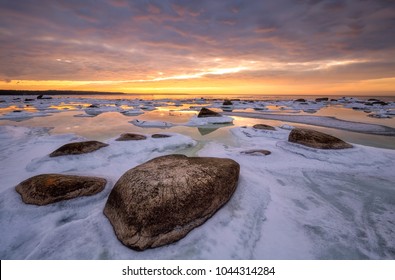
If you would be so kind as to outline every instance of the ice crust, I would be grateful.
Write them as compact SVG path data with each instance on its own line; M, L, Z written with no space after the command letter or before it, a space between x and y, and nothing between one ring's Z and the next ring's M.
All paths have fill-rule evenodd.
M109 193L117 180L125 171L154 157L177 152L195 144L194 140L181 134L167 133L173 137L158 139L147 137L147 140L118 142L113 138L105 141L111 145L89 154L51 158L47 154L65 143L84 139L74 134L50 135L48 128L37 128L2 126L0 130L0 158L2 162L0 192L0 225L2 232L0 243L0 259L366 259L395 259L394 219L395 211L395 176L392 169L395 164L395 151L355 145L351 150L322 151L286 142L290 130L277 127L275 131L256 130L250 127L237 127L230 129L238 145L231 146L215 141L206 143L198 152L198 156L211 156L232 158L242 166L237 190L229 202L205 223L174 244L142 252L136 252L122 245L117 239L110 224L102 212ZM105 177L108 181L105 191L90 197L84 197L45 206L25 205L14 188L20 181L35 175L48 172ZM251 156L240 153L250 149L265 149L273 152L267 156Z
M109 146L89 154L50 158L48 154L65 143L87 140L75 134L51 134L51 128L0 125L0 229L0 259L395 259L395 150L381 149L358 145L346 150L318 150L287 142L292 125L283 124L274 131L257 130L250 127L231 127L232 141L223 142L219 139L198 142L185 135L165 132L172 137L156 139L147 134L147 140L116 142L116 137L104 140ZM174 244L142 252L137 252L125 247L118 241L110 224L102 212L109 193L120 176L129 169L154 157L174 153L233 158L241 167L238 187L230 201L205 223ZM299 112L317 111L330 104L358 110L369 110L372 114L393 117L395 103L369 105L355 98L342 98L336 101L315 102L309 99L305 102L285 101L234 101L226 110L255 110L256 112L229 112L223 114L310 124L373 134L394 135L394 129L373 124L351 122L315 115L295 115ZM44 173L57 173L104 177L108 182L104 191L96 195L42 206L25 205L14 187L27 178ZM74 116L97 118L84 112L93 101L88 98L57 98L25 102L22 98L2 97L0 119L17 121L67 111L76 111ZM202 106L221 109L223 101L209 101L202 99L176 101L169 99L151 101L135 100L97 100L94 105L99 113L114 112L135 114L172 104L179 106L194 104L189 110L199 110ZM139 126L148 129L178 126L216 126L219 120L192 117L189 122L179 124L157 120L141 121ZM270 156L246 155L241 152L253 149L271 150ZM230 121L229 116L223 116L221 121Z

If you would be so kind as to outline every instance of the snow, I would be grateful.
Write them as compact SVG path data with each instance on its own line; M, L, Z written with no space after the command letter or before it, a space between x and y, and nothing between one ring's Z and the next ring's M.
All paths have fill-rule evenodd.
M118 178L129 169L154 157L177 152L197 144L194 140L181 134L169 133L170 138L154 139L148 136L146 140L119 142L112 138L105 141L111 145L89 154L50 158L47 154L65 143L84 140L75 134L50 135L50 129L7 126L1 126L0 131L0 158L3 163L0 173L2 180L0 192L0 224L2 231L0 242L0 258L5 259L222 259L353 259L358 258L395 259L394 221L395 207L395 193L393 167L395 163L395 151L355 145L351 150L322 151L286 142L290 130L277 127L275 131L256 130L250 127L233 127L231 131L238 145L230 146L217 141L208 142L198 152L198 156L211 156L232 158L241 165L240 180L236 191L230 201L205 223L174 244L142 252L136 252L125 247L117 239L110 224L102 212L108 195ZM105 190L97 195L65 201L45 206L25 205L14 187L21 181L39 173L61 173L105 177L108 181ZM267 156L253 156L240 153L251 149L267 149L273 153Z
M233 123L233 118L227 116L211 117L198 118L197 116L193 116L189 121L189 122L184 125L191 126L204 126L208 125L225 124L229 124Z
M295 115L271 114L258 113L238 112L234 112L230 113L226 113L227 115L261 119L277 120L314 125L333 128L342 129L350 131L381 135L388 135L395 136L395 128L380 125L341 120L333 117L317 116Z
M1 103L0 117L7 118L0 127L0 226L2 230L0 241L0 259L239 259L395 259L395 175L393 171L395 164L395 150L376 148L353 144L353 148L344 150L319 150L287 142L288 136L295 123L304 123L347 130L388 135L394 135L394 129L376 124L355 122L314 115L288 115L293 110L320 109L330 104L349 106L362 103L356 98L344 98L337 101L301 104L291 101L259 101L252 102L232 101L234 110L265 108L264 113L238 112L229 113L233 118L225 116L219 120L235 122L233 126L226 126L230 140L200 136L199 142L186 134L195 126L219 127L222 132L224 125L216 125L218 119L193 117L178 123L149 118L143 120L118 114L144 106L158 108L174 101L166 100L151 102L136 100L95 100L95 104L107 112L114 112L110 117L126 123L121 128L130 127L130 131L146 135L147 140L133 141L115 141L116 137L106 131L100 132L108 146L88 154L51 158L47 155L64 144L87 139L76 134L54 134L50 128L40 126L29 127L22 122L16 126L3 124L15 119L12 110L23 110L19 114L34 117L55 112L76 111L69 116L88 117L83 111L93 101L85 98L59 98L29 102L38 112L26 110L24 102L13 97L2 97L7 105ZM140 252L134 251L120 244L103 210L108 196L116 181L128 170L155 157L179 152L189 155L232 158L241 165L238 187L230 201L201 226L193 230L184 238L173 244ZM43 206L25 205L15 190L16 185L27 178L44 173L57 173L104 177L108 183L102 193ZM237 125L239 116L285 121L293 124L278 124L275 131L261 130ZM77 122L98 129L96 121L104 121L110 113L78 120ZM197 99L183 100L182 104L206 104L219 109L223 103ZM393 102L380 109L377 105L366 105L384 114L393 114ZM270 150L270 155L249 155L241 152L256 149ZM156 139L149 136L167 127L166 134L172 137ZM277 113L284 108L287 114L271 113L273 106L278 106ZM145 112L144 117L159 111ZM115 125L107 129L116 129Z
M184 126L197 127L210 126L221 125L232 124L233 120L233 118L227 116L213 117L209 117L199 118L196 116L192 116L189 121L185 123L175 123L159 121L149 121L139 120L137 119L129 122L133 124L134 125L140 127L150 127L167 128L175 126Z
M168 128L174 126L175 124L169 122L157 121L149 121L139 120L137 119L129 122L133 124L134 125L140 127L153 127L164 128Z

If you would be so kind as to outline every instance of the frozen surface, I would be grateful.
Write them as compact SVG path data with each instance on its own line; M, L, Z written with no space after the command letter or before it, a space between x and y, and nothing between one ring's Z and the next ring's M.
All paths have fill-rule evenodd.
M257 130L251 127L257 120L240 118L248 117L308 124L373 134L394 135L393 120L389 119L395 115L395 102L362 101L356 98L344 98L328 101L304 100L232 101L232 105L224 106L222 100L191 99L179 101L167 99L149 101L137 99L114 100L77 97L60 97L44 100L28 100L24 97L4 96L0 105L0 225L1 229L0 248L0 259L395 259L395 151L356 145L352 149L331 151L307 148L287 141L292 125L277 122L276 131ZM204 224L190 232L185 238L169 246L138 252L128 249L118 241L110 224L102 212L111 189L122 174L131 168L157 156L181 152L189 155L227 157L236 160L241 166L239 185L231 200ZM43 173L58 173L105 177L108 182L104 191L94 196L84 197L40 207L23 203L15 188L18 183L30 177ZM84 129L100 136L100 140L111 145L89 154L52 158L47 155L63 144L86 139L74 133ZM329 106L338 106L349 112L361 114L363 123L352 118L345 120L315 114ZM193 110L199 110L202 106L232 112L224 113L235 117L203 118L189 117ZM147 140L118 142L113 131L136 132L147 136ZM213 134L199 135L199 142L191 138L193 127L217 129ZM248 155L241 152L253 149L271 150L271 155ZM172 137L156 139L149 136L153 133L160 133L162 128L168 128L166 133ZM60 134L52 133L58 126L66 126ZM166 115L169 105L178 108ZM67 117L57 112L73 111ZM234 124L225 128L226 122ZM374 114L373 118L367 118L368 114ZM27 127L28 122L36 127ZM42 124L56 128L45 128ZM189 113L182 115L183 110Z
M172 137L159 139L148 137L147 140L119 142L112 138L105 141L111 145L89 154L51 158L47 154L65 143L84 140L75 134L51 135L48 128L37 128L2 126L0 132L1 181L0 186L0 225L2 232L0 243L0 259L366 259L395 259L395 176L392 169L395 164L395 151L361 146L346 150L326 151L317 150L286 142L290 128L279 128L275 131L256 130L250 127L237 127L230 129L238 145L229 146L215 141L207 142L198 152L199 156L227 157L236 160L241 166L238 188L230 201L205 223L188 234L185 238L171 245L139 252L128 249L118 241L109 222L102 213L108 195L117 180L125 171L154 157L187 150L197 142L182 134L168 133ZM109 181L104 191L94 196L78 198L45 206L25 205L14 187L21 181L35 175L50 172L104 177ZM240 152L252 149L265 149L273 152L267 156L257 156L245 155Z
M388 135L395 136L395 128L374 124L349 121L342 120L331 117L317 116L295 115L268 114L261 113L233 112L227 114L235 116L239 116L252 118L263 119L276 120L287 121L306 124L347 130L350 131L382 135Z

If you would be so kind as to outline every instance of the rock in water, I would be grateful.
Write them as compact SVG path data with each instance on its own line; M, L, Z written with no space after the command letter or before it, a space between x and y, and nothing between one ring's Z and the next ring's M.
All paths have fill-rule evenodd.
M66 144L62 146L53 152L48 156L53 157L54 157L66 155L75 155L89 153L97 150L103 147L105 147L109 145L98 141L84 141L82 142L77 142Z
M131 133L124 133L118 138L114 141L130 141L145 140L147 137L143 135Z
M142 250L172 243L184 237L189 231L205 222L209 218L230 199L237 185L240 167L238 163L230 159L203 157L187 157L183 155L169 155L156 158L127 171L118 181L111 192L105 206L104 213L110 221L119 240L125 245L136 250Z
M42 174L30 178L22 182L16 186L16 191L21 195L24 202L28 204L44 205L81 196L86 196L96 194L103 190L107 182L106 179L95 177L77 176L73 175L51 174Z
M310 147L320 149L339 149L352 148L352 145L347 143L342 140L330 135L316 131L308 129L294 128L289 135L288 141L291 142L296 143Z
M222 116L222 115L216 112L211 110L204 107L202 107L198 115L198 118L209 117L218 117Z

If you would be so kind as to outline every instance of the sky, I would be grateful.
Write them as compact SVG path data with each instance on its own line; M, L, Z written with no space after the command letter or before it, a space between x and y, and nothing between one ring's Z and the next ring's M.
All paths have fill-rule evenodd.
M41 90L51 89L108 91L129 93L254 94L289 94L342 95L346 94L363 95L395 95L395 0L229 0L225 1L205 0L136 0L132 1L122 0L50 0L30 1L0 0L0 89Z

